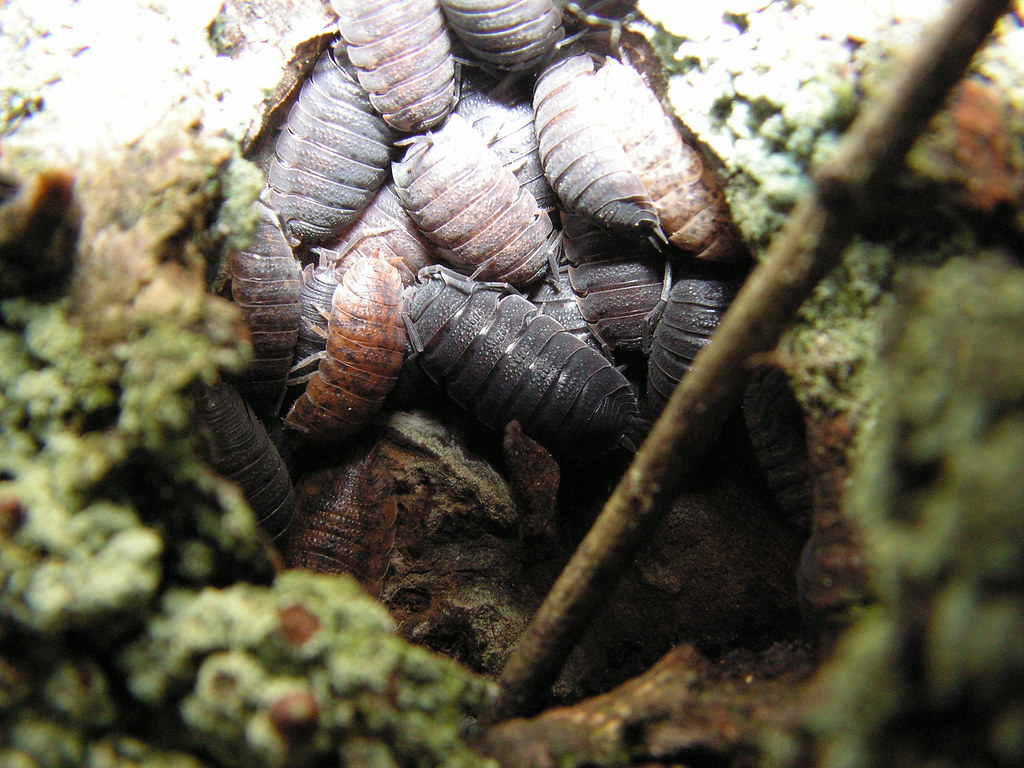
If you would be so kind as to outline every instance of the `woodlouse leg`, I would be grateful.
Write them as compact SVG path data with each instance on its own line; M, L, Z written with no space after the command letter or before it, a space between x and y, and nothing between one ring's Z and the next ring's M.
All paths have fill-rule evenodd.
M666 259L661 292L658 303L646 315L643 322L643 332L641 350L645 355L649 355L653 341L654 330L664 311L667 304L672 285L672 262Z
M361 233L350 242L346 242L341 250L338 251L338 257L334 262L336 265L358 245L365 240L386 235L398 230L395 226L373 228ZM320 266L325 266L323 257L320 261Z
M402 312L402 319L406 329L408 343L414 353L408 358L410 360L424 351L424 344L416 328L414 323L407 312Z

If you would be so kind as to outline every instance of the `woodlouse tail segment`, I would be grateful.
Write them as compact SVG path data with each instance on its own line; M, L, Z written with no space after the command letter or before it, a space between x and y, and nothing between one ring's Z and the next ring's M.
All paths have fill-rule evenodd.
M392 481L375 444L368 452L358 444L346 452L341 463L308 473L296 484L297 514L282 552L286 567L303 568L323 573L348 573L354 576L372 596L378 597L389 566L396 535L397 505L392 493Z

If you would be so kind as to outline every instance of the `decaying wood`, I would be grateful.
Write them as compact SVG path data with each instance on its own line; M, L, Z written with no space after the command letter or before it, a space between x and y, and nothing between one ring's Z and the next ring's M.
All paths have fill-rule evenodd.
M835 158L815 175L812 190L802 199L760 265L753 271L717 331L716 342L699 354L690 373L682 380L639 453L514 650L500 680L501 692L483 719L491 723L536 711L594 610L682 484L686 470L713 439L740 396L752 358L773 348L812 288L835 266L873 200L900 170L911 144L960 78L998 20L1008 9L1010 0L962 0L951 7L944 19L925 37L908 66L878 101L865 107L840 144Z

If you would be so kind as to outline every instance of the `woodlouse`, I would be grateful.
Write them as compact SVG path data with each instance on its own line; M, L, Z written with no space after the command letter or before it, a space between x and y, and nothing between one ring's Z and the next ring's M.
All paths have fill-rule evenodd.
M398 267L405 285L413 284L419 269L438 262L430 245L402 205L395 192L392 181L385 184L351 227L336 241L312 250L322 262L333 264L342 276L361 255L379 252Z
M676 282L671 291L663 314L654 333L653 343L648 360L648 374L646 404L651 416L660 413L681 378L689 369L698 352L710 342L712 334L738 290L738 281L731 277L687 277Z
M309 79L303 86L276 140L275 154L268 171L268 202L280 218L285 233L293 243L316 243L335 237L350 224L369 203L376 191L386 181L389 165L395 155L393 130L375 113L365 92L357 81L343 51L331 47L320 56Z
M278 451L251 407L230 384L221 383L205 389L197 399L196 410L204 426L205 447L208 459L215 471L239 485L259 524L272 539L278 537L286 530L292 519L295 507L295 498L288 470Z
M523 91L520 83L499 83L467 67L462 76L462 91L455 113L466 119L484 138L504 166L513 172L521 186L532 194L541 210L551 212L557 207L557 197L545 177L538 150L531 94Z
M624 240L601 230L586 218L569 214L563 217L563 228L565 256L570 265L568 275L581 312L595 335L604 341L613 351L628 352L641 351L645 337L650 338L651 314L658 306L666 287L666 261L650 244Z
M275 407L284 387L288 371L291 366L299 329L301 288L299 266L271 210L257 200L255 206L258 218L252 241L248 247L229 256L232 298L240 308L253 345L253 359L239 387L250 402L261 411Z
M346 274L333 295L326 347L316 373L310 378L305 391L292 406L285 419L285 425L299 432L310 442L335 442L361 429L378 409L395 384L405 351L406 335L402 320L402 282L397 269L382 256L374 255L359 259Z
M530 301L537 307L539 313L553 318L572 334L607 357L611 358L611 351L605 343L593 333L591 327L581 312L576 295L572 288L569 275L570 267L566 264L561 264L553 279L542 281L529 296Z
M408 132L428 130L443 123L456 101L455 70L450 41L438 0L332 0L332 6L339 17L339 30L363 88L368 92L370 101L388 124L401 131Z
M304 475L296 484L296 515L281 553L287 567L303 568L323 573L350 573L375 597L380 595L381 583L387 572L396 534L397 508L392 492L392 482L376 445L367 453L360 445L339 463Z
M546 177L567 211L591 217L603 226L629 238L644 239L661 236L658 213L632 163L608 123L608 117L594 76L596 65L595 57L568 49L563 55L544 68L535 84L533 101L539 152Z
M749 255L738 232L732 224L730 212L723 193L710 169L696 150L686 142L654 93L635 70L613 58L607 56L595 75L611 126L618 141L629 157L658 213L662 231L674 245L700 258L718 261L744 261Z
M791 387L786 373L779 367L772 365L760 365L752 371L743 395L742 412L751 444L766 483L779 509L787 519L809 534L814 506L812 472L808 451L804 413Z
M637 398L624 376L606 358L567 331L550 316L540 314L530 302L501 283L477 283L447 268L435 266L424 269L406 311L417 360L429 376L443 385L454 401L469 409L488 427L501 428L516 419L525 433L554 450L561 452L594 453L619 445L632 445L638 414Z
M532 195L521 188L513 174L503 166L478 133L460 116L453 114L442 128L429 134L411 139L404 159L393 166L396 192L403 205L424 234L436 245L438 254L451 265L482 280L501 280L517 286L527 285L539 279L554 260L555 236L550 218L539 209Z
M560 13L551 0L439 0L451 29L475 58L485 63L511 70L527 70L539 65L551 52L563 36Z
M329 321L332 299L339 282L333 264L322 264L315 267L311 264L306 266L301 274L302 284L300 292L300 323L294 357L294 366L290 371L288 384L305 384L317 370L320 358L326 347Z

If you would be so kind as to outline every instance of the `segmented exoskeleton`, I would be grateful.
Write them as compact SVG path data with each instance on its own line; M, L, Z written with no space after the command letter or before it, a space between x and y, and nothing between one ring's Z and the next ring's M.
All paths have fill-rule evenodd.
M660 413L678 382L689 369L698 352L710 342L712 334L737 292L739 283L733 278L688 277L678 281L672 288L667 305L654 333L653 343L648 360L648 375L646 403L650 416Z
M482 280L501 280L517 286L533 283L542 276L554 259L556 236L549 216L539 210L532 195L520 187L514 175L502 165L477 132L460 116L452 115L446 124L437 131L412 139L404 158L393 166L396 192L403 205L421 230L437 247L438 254L451 265Z
M666 287L666 261L650 244L624 240L602 230L586 218L570 214L563 216L564 254L569 265L568 275L581 312L595 335L603 340L613 351L639 352L653 327L651 314L658 306Z
M374 255L359 259L346 274L333 294L326 349L315 373L286 416L285 425L297 431L308 441L322 443L335 442L361 429L378 409L395 384L405 351L406 335L402 320L402 281L397 269L382 256Z
M789 521L806 533L810 532L814 501L812 472L808 449L804 413L791 387L786 373L779 367L772 365L760 365L753 370L744 391L742 402L742 412L751 444L766 483L779 509Z
M599 452L620 444L632 445L638 414L636 397L625 377L603 356L570 333L550 316L543 315L527 300L502 283L478 283L439 265L423 269L406 312L417 360L429 376L440 383L457 403L473 411L479 420L493 428L501 428L516 419L525 433L557 452Z
M334 264L322 263L315 267L311 264L306 266L301 273L302 284L300 294L301 312L297 343L295 348L294 365L288 378L288 385L299 384L304 385L315 372L327 344L328 326L333 295L339 283Z
M375 597L379 596L382 583L388 569L396 532L397 508L392 492L392 481L376 445L367 453L360 445L338 464L308 473L296 482L296 515L282 550L282 556L287 567L302 568L322 573L350 573Z
M339 18L339 29L351 60L357 69L357 76L374 107L390 125L403 132L424 131L440 125L454 106L456 95L454 62L451 55L451 44L437 0L330 0Z
M320 56L310 77L303 86L276 140L275 154L268 171L268 202L278 215L289 239L294 243L316 243L335 237L354 221L386 179L389 166L395 155L393 130L375 113L365 92L355 79L354 72L343 51L331 47Z
M253 359L239 387L253 406L262 411L275 407L284 388L286 376L291 365L299 328L300 304L300 279L299 266L271 210L258 201L254 204L258 217L253 239L248 247L229 256L232 298L239 306L253 345Z
M321 263L332 264L336 269L340 278L359 257L378 251L399 268L404 285L414 284L417 272L422 268L438 261L430 245L402 205L395 192L393 183L389 181L378 192L372 201L355 222L338 240L311 251L319 257Z
M220 383L203 391L196 400L196 411L204 427L205 447L209 462L215 471L239 485L259 524L271 539L279 537L291 522L295 507L293 488L288 471L279 453L252 409L232 385Z
M452 30L475 58L485 63L511 70L527 70L539 65L550 53L563 35L560 13L551 0L439 0Z
M568 50L544 68L535 85L533 102L540 158L547 178L567 211L591 217L603 226L631 239L646 239L661 236L657 211L633 165L611 128L595 77L596 61L593 56Z
M568 264L560 264L553 280L543 280L528 296L540 314L550 316L558 322L569 332L607 357L611 358L611 351L601 338L596 336L582 314L570 282Z
M671 243L699 258L717 261L746 261L749 254L738 232L732 224L730 212L723 193L710 169L696 150L686 142L654 93L635 70L608 56L595 75L611 126L617 139L631 160L658 212L661 228Z
M514 173L521 186L533 195L540 209L546 212L553 211L557 205L557 197L545 177L538 150L531 96L525 83L519 81L500 84L486 75L472 68L465 68L462 75L462 91L455 113L465 118L486 141L503 165Z

